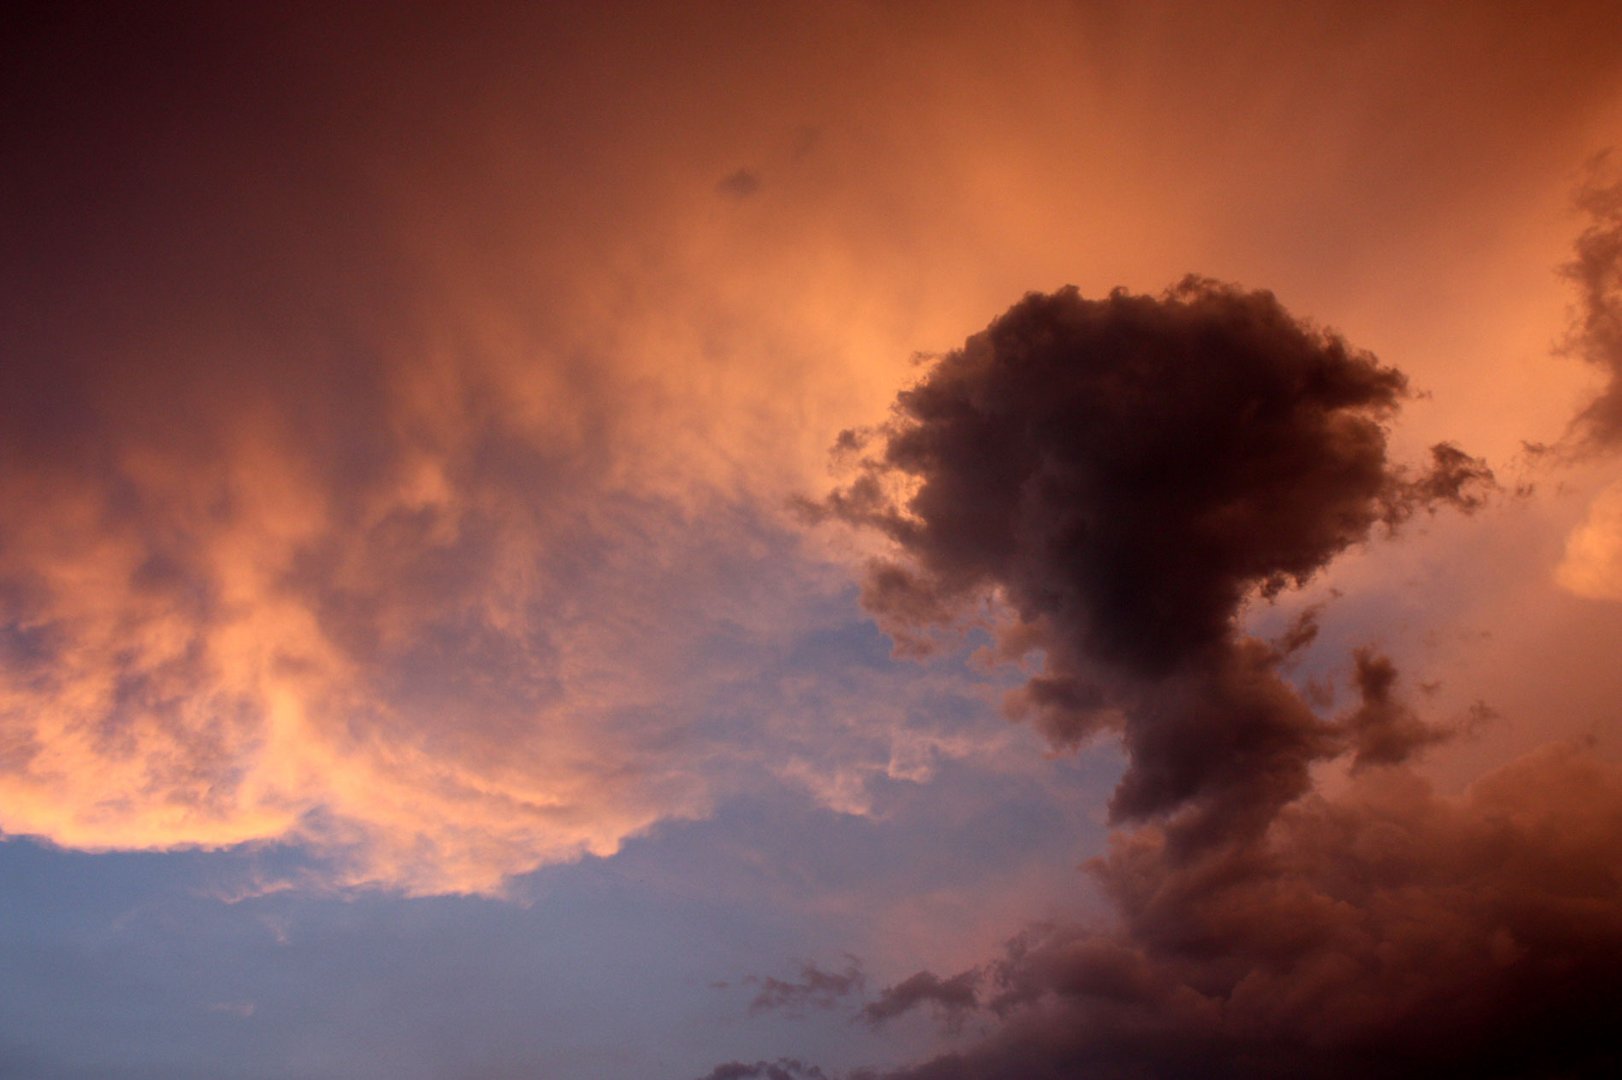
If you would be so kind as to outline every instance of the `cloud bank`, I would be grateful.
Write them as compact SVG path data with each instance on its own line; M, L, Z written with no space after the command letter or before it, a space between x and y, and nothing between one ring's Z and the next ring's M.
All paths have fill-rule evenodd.
M1110 852L1089 867L1113 897L1124 922L1114 931L1056 927L1020 936L994 964L983 1006L1001 1026L981 1045L930 1062L881 1074L888 1080L964 1080L994 1077L1316 1077L1468 1075L1522 1077L1609 1075L1620 1064L1612 1033L1622 1002L1622 906L1618 906L1622 771L1570 745L1540 751L1481 779L1460 798L1443 798L1402 769L1372 772L1334 799L1311 795L1282 810L1263 843L1229 847L1194 860L1168 859L1163 836L1154 831L1118 834Z
M544 863L609 852L652 822L704 813L744 746L721 752L695 728L725 710L740 644L769 642L813 582L784 579L794 541L766 496L799 468L780 413L825 407L833 398L757 359L799 355L733 309L760 310L713 254L689 249L674 223L714 209L716 163L665 151L652 171L642 156L671 117L714 115L659 83L607 86L636 50L611 24L512 8L492 24L406 6L370 13L205 6L105 12L68 4L17 22L5 71L7 201L25 209L0 243L5 362L0 365L0 831L90 850L298 843L325 865L313 884L382 884L418 893L498 890L505 879Z

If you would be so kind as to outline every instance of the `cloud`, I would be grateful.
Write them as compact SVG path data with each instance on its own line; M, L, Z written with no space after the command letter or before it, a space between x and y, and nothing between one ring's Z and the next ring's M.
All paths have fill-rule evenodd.
M1613 484L1594 500L1584 521L1567 538L1563 557L1556 570L1556 582L1574 594L1595 599L1622 600L1622 484Z
M1343 551L1436 506L1477 509L1492 489L1484 464L1443 443L1420 474L1387 462L1384 427L1405 391L1402 375L1287 315L1271 296L1191 278L1161 297L1030 295L898 397L895 418L824 511L889 537L884 586L867 592L880 623L908 633L956 618L985 619L982 596L1002 605L1003 659L1040 648L1042 669L1008 703L1060 746L1119 730L1129 763L1110 804L1116 827L1107 853L1087 866L1117 911L1114 925L1053 925L1015 937L999 960L950 978L923 971L886 992L898 1012L953 987L952 1024L974 1007L996 1025L983 1041L914 1066L858 1075L891 1080L1156 1076L1601 1075L1618 1063L1609 1033L1622 983L1622 770L1579 746L1549 746L1489 774L1456 799L1438 795L1409 762L1447 736L1400 697L1396 664L1371 647L1352 655L1357 704L1341 716L1321 716L1284 677L1284 665L1315 639L1317 608L1309 608L1274 642L1241 631L1244 606L1306 581ZM1314 766L1350 755L1344 788L1332 796L1316 790Z
M791 1014L801 1014L807 1006L826 1009L832 1008L848 995L861 993L866 981L860 963L850 956L844 969L836 972L825 971L810 963L801 965L799 980L793 981L769 977L762 979L752 976L742 980L747 984L759 985L759 989L749 1006L750 1012L785 1011Z
M345 424L357 439L378 440L361 473L333 472L327 447L308 445L297 428L217 433L208 459L108 420L92 434L108 448L99 467L7 471L0 497L11 510L0 565L6 607L0 715L5 725L3 829L90 849L302 840L338 858L342 879L396 884L416 891L486 890L540 862L613 851L622 837L666 815L698 812L705 794L658 745L639 733L642 713L681 682L654 687L680 649L647 634L645 603L685 605L690 571L704 577L691 529L656 545L638 538L674 531L678 506L606 483L593 453L539 448L546 434L448 405L427 414L393 393L372 412L350 399ZM340 407L334 399L275 402L288 416ZM217 403L209 425L230 426L241 413ZM419 434L396 439L394 426L416 427Z
M1622 856L1622 770L1574 746L1547 747L1483 778L1458 798L1443 798L1406 769L1370 771L1334 800L1310 796L1283 811L1266 841L1174 866L1156 829L1120 834L1091 870L1112 894L1124 919L1119 929L1047 928L1015 938L993 971L988 1005L1002 1025L990 1039L963 1052L883 1074L886 1080L979 1080L994 1077L1254 1076L1605 1075L1619 1063L1610 1028L1622 1003L1622 887L1616 869Z
M700 1080L827 1080L826 1075L821 1069L790 1058L782 1058L775 1061L758 1061L752 1064L733 1062L720 1064Z
M1583 186L1577 192L1576 203L1588 222L1574 244L1574 258L1561 269L1578 291L1575 318L1565 348L1601 371L1605 380L1596 396L1579 410L1564 440L1553 450L1566 458L1612 451L1622 439L1622 182L1609 151L1591 159ZM1568 535L1563 559L1555 571L1556 582L1571 593L1594 599L1622 598L1622 526L1616 485L1594 498L1585 521ZM1539 445L1534 451L1550 449Z
M1356 770L1371 766L1399 764L1411 758L1422 748L1444 741L1449 733L1425 722L1394 693L1399 673L1390 659L1367 648L1354 651L1354 682L1361 700L1360 705L1343 723L1351 736L1353 747L1352 768Z
M982 976L978 971L971 970L943 979L930 972L919 972L884 990L877 999L863 1006L858 1015L861 1020L877 1026L925 1005L931 1005L950 1031L961 1025L962 1019L979 1004L977 988Z
M871 568L863 598L905 652L927 631L994 594L1012 611L1021 643L1045 650L1042 671L1008 701L1010 714L1028 718L1061 748L1120 727L1131 759L1111 806L1117 821L1180 814L1185 838L1264 826L1274 810L1307 791L1310 763L1340 754L1348 733L1319 719L1278 674L1282 653L1235 628L1243 604L1305 581L1379 526L1392 530L1419 508L1478 506L1492 477L1485 465L1446 443L1434 448L1430 468L1417 476L1386 461L1384 428L1406 390L1402 374L1289 315L1271 295L1190 277L1158 298L1118 292L1090 301L1073 289L1028 296L905 390L855 480L830 496L822 511L889 536L896 554Z
M1392 526L1407 520L1417 508L1434 514L1440 507L1448 507L1468 514L1483 508L1498 489L1493 473L1483 460L1471 456L1452 443L1444 442L1430 447L1431 465L1415 477L1398 481L1399 497L1387 500L1385 521Z
M1578 287L1577 321L1571 339L1572 351L1602 371L1606 380L1597 397L1580 412L1574 425L1579 438L1594 447L1611 448L1622 438L1622 180L1606 154L1593 161L1587 181L1576 198L1589 223L1576 241L1574 259L1564 267L1565 276Z
M416 893L490 891L538 865L609 852L656 821L704 814L756 745L716 750L713 717L740 678L732 666L798 618L795 603L827 585L777 520L777 495L802 470L794 416L847 401L851 384L802 364L802 328L831 294L767 308L754 290L784 295L772 274L674 234L710 212L721 162L645 154L680 117L711 117L691 92L638 84L582 110L536 90L631 68L608 24L510 11L502 31L402 8L360 17L269 19L247 8L87 17L64 11L19 24L4 78L21 120L2 134L20 226L0 237L0 320L8 329L0 380L0 832L90 850L299 843L322 865L307 886L382 884Z
M716 184L716 190L720 195L739 200L746 199L758 193L763 185L759 173L746 168L740 168L726 176Z

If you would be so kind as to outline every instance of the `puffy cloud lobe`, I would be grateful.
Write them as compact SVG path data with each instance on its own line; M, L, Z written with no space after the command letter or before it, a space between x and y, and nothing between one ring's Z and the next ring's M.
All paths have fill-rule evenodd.
M1309 788L1309 765L1346 748L1346 731L1319 718L1279 676L1280 649L1241 635L1235 621L1245 599L1304 581L1381 524L1392 529L1421 507L1478 507L1492 484L1487 466L1447 443L1434 447L1429 468L1416 475L1387 461L1383 426L1406 391L1402 374L1289 315L1273 296L1190 277L1158 298L1124 293L1089 301L1072 289L1029 295L901 394L875 454L860 461L858 477L824 503L825 512L887 533L900 556L872 567L863 597L904 652L927 652L928 632L989 591L1002 596L1023 627L1011 636L1045 651L1044 671L1008 700L1010 713L1031 718L1057 745L1073 745L1100 731L1121 726L1131 759L1111 808L1119 820L1183 812L1180 833L1186 843L1265 825L1274 811ZM1423 745L1388 739L1389 751Z
M1578 595L1596 599L1622 600L1622 484L1613 484L1599 495L1591 505L1585 519L1567 538L1563 558L1556 570L1556 580L1561 586Z
M160 152L154 166L218 177L225 202L172 221L187 258L156 259L137 276L117 275L116 243L77 261L27 233L4 251L11 276L24 281L1 409L0 517L0 746L0 830L93 849L304 840L334 863L326 881L385 883L418 892L488 890L538 863L615 850L622 837L662 817L699 812L705 795L666 750L636 731L677 682L654 689L670 649L641 630L643 602L681 605L683 574L707 559L675 499L615 478L613 373L525 362L484 327L468 327L386 285L390 274L351 252L327 253L279 214L247 215L207 150ZM115 169L104 202L134 201L104 226L138 248L142 232L171 219ZM247 306L237 294L243 263L273 282ZM332 244L383 245L354 223L332 224ZM209 245L213 231L234 233L243 247L227 256ZM521 338L543 360L558 344L534 332ZM297 281L325 296L312 306Z
M662 581L634 535L665 529L678 511L660 501L603 491L589 456L534 450L535 432L500 434L504 425L438 409L433 434L386 445L364 475L321 476L331 460L282 429L221 436L213 464L110 421L94 434L112 447L98 469L7 470L0 493L9 512L0 554L7 664L0 676L5 830L95 849L304 839L338 860L338 880L383 882L416 891L486 890L539 862L613 850L623 836L667 814L698 811L703 795L655 745L635 736L641 711L658 701L659 648L636 627L641 595L681 606L682 585ZM351 400L348 424L363 438L425 419L397 400L369 415ZM689 556L668 545L659 557L703 575ZM648 666L629 671L619 657L636 649Z
M1056 927L1021 935L991 969L988 1007L1002 1019L996 1035L963 1052L884 1074L886 1080L988 1080L993 1077L1233 1077L1263 1075L1318 1077L1469 1075L1497 1076L1608 1075L1621 1063L1612 1035L1622 993L1622 770L1576 746L1541 749L1478 781L1461 798L1443 798L1404 769L1365 772L1340 798L1306 798L1283 811L1263 844L1229 846L1193 861L1168 862L1159 830L1122 833L1091 869L1116 899L1125 924L1116 931Z
M1394 409L1404 385L1401 375L1294 321L1268 294L1250 294L1191 278L1161 299L1117 293L1091 302L1069 289L1050 296L1031 295L941 362L898 402L899 421L886 435L883 466L917 478L920 485L890 529L940 589L953 595L996 581L1025 617L1046 616L1100 659L1131 674L1157 676L1228 637L1231 616L1248 589L1307 577L1373 526L1392 482L1378 418Z

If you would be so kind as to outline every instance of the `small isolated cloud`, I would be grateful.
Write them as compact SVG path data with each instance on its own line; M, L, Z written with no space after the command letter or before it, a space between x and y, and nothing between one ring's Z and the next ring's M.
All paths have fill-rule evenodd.
M721 179L716 186L717 192L723 196L740 200L748 198L758 193L762 186L762 178L758 172L745 168L740 168Z
M831 1009L853 994L860 994L865 986L866 978L859 961L854 957L847 957L845 967L837 971L826 971L811 963L802 964L798 979L786 980L773 977L759 978L751 975L742 981L747 985L756 985L759 989L749 1007L751 1013L778 1011L793 1015L800 1015L808 1008Z

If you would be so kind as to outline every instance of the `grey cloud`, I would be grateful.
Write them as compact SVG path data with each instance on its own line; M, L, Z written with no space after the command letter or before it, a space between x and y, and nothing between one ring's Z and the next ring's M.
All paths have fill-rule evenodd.
M1004 653L1042 647L1047 666L1008 702L1060 746L1118 729L1129 760L1110 807L1118 827L1107 854L1087 866L1116 909L1114 924L1048 927L1015 937L975 987L953 986L960 1014L976 1002L997 1025L983 1041L908 1068L860 1073L866 1080L932 1080L1424 1076L1604 1076L1622 1064L1611 1033L1622 1010L1622 770L1580 747L1546 748L1498 770L1455 799L1438 795L1405 764L1447 734L1402 699L1397 666L1371 647L1352 655L1357 704L1339 718L1321 716L1283 677L1283 667L1315 638L1317 609L1309 609L1272 642L1248 636L1237 626L1242 604L1305 581L1346 549L1432 508L1479 509L1495 489L1485 464L1445 442L1418 471L1386 461L1384 426L1405 392L1402 375L1291 317L1271 297L1192 278L1158 299L1119 293L1091 302L1070 291L1026 298L900 396L893 424L873 436L858 478L821 506L821 513L888 534L900 555L868 593L882 624L925 631L995 587L1015 610ZM948 981L923 971L868 1008L893 1013L942 996ZM1351 786L1332 799L1314 791L1312 766L1349 754ZM914 490L903 505L885 494Z
M758 172L745 168L739 168L719 181L716 186L717 192L723 196L739 200L746 199L758 193L762 186L762 180Z
M860 993L865 985L865 975L858 961L852 956L841 971L826 971L811 963L802 964L798 980L785 980L774 977L760 978L751 975L743 982L760 986L750 1005L750 1012L776 1011L799 1012L808 1007L831 1008L850 995Z
M969 970L943 979L929 971L921 971L884 990L877 999L865 1005L859 1014L860 1019L876 1026L925 1005L932 1006L950 1030L959 1027L965 1015L979 1006L977 987L982 975L977 970Z
M1353 769L1400 763L1410 758L1420 749L1446 740L1452 733L1426 722L1394 693L1399 673L1389 658L1367 648L1356 650L1354 679L1362 703L1345 720L1353 745Z
M1346 749L1343 733L1316 715L1278 673L1285 651L1243 636L1235 624L1243 602L1304 582L1379 526L1393 530L1420 508L1479 508L1493 481L1484 463L1446 443L1419 472L1387 461L1384 425L1407 392L1403 374L1288 314L1273 296L1190 276L1158 298L1123 292L1090 301L1072 289L1028 296L931 368L896 400L894 421L869 437L856 477L816 511L889 535L901 556L871 566L862 597L903 652L927 653L930 633L989 589L999 589L1046 658L1044 670L1007 701L1010 714L1029 719L1061 748L1119 727L1130 764L1111 807L1118 821L1180 815L1184 842L1263 827L1276 810L1309 789L1309 766ZM841 452L849 454L860 440L841 436ZM903 505L890 493L911 490Z
M1016 938L992 970L991 1005L1003 1019L995 1035L967 1050L871 1077L884 1080L992 1080L996 1078L1226 1078L1284 1076L1341 1080L1370 1076L1598 1077L1612 1075L1622 1061L1614 1040L1615 1017L1622 1014L1622 847L1622 770L1575 747L1545 749L1485 778L1463 799L1445 799L1402 770L1367 775L1342 799L1306 798L1282 812L1268 844L1232 846L1191 861L1170 862L1155 830L1118 835L1109 854L1090 868L1117 901L1123 924L1114 929L1050 928Z
M1575 244L1574 258L1562 270L1578 291L1578 311L1569 346L1576 354L1603 372L1607 381L1597 397L1580 412L1574 427L1579 438L1596 447L1613 448L1622 438L1622 181L1607 154L1594 161L1587 182L1577 195L1577 204L1589 222Z
M758 1061L754 1063L732 1062L719 1065L699 1080L827 1080L827 1075L821 1069L790 1058L781 1058L774 1061Z

